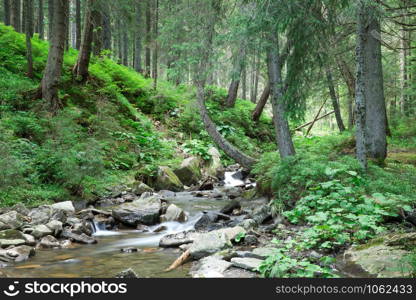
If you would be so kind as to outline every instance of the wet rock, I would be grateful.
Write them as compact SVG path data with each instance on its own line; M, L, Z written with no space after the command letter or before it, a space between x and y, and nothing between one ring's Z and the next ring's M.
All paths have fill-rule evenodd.
M167 230L167 227L165 226L160 226L153 230L154 233L157 233L162 232Z
M218 215L212 212L204 212L203 214L198 220L195 224L194 227L196 230L205 230L209 229L212 225L214 223L218 220Z
M27 260L27 259L35 254L35 249L32 247L26 245L22 245L22 246L15 247L6 251L7 255L13 258L15 262L21 262Z
M74 225L82 222L82 220L76 217L69 217L68 219L67 217L66 224L70 226L74 226Z
M73 225L71 231L76 234L85 234L89 236L90 235L94 232L94 229L92 228L92 224L90 221L84 220L80 223L77 223Z
M37 239L39 239L45 236L53 234L53 230L48 227L45 225L42 224L40 225L33 226L33 230L31 231L31 235L35 237Z
M163 199L164 199L168 200L176 197L176 193L172 191L166 190L162 190L158 192L158 195Z
M234 200L231 201L220 210L221 213L224 214L228 214L228 215L232 213L235 209L240 209L241 207L241 205L239 201L234 199Z
M23 226L23 225L27 220L23 215L15 211L10 211L1 215L0 216L0 230L11 229L17 229Z
M225 233L215 231L211 231L213 232L204 233L197 236L196 237L192 245L189 249L191 257L194 259L200 259L206 256L212 255L213 254L226 248L232 247L230 240Z
M130 268L128 269L127 269L116 274L115 277L118 278L125 278L123 279L130 278L139 278L139 276Z
M66 249L64 248L69 248L73 245L72 244L71 240L61 240L60 243L60 247Z
M31 224L33 225L46 224L51 220L57 220L63 223L65 223L67 217L65 211L59 209L55 209L50 206L44 205L33 209L29 212L28 216L31 220Z
M126 248L121 248L120 251L124 253L129 253L138 252L138 249L133 247L130 247Z
M183 185L179 178L177 176L170 168L165 166L160 166L158 170L154 184L155 189L158 190L163 190L165 189L177 192L181 191L183 189Z
M177 168L174 172L182 183L188 186L195 184L199 183L198 182L201 178L202 177L200 169L201 160L199 158L195 157L189 157L182 161L182 162L179 168Z
M62 222L61 222L57 220L53 220L46 224L46 225L51 231L52 229L52 234L55 236L60 236L58 235L62 232L63 226Z
M97 240L92 237L88 236L87 235L83 233L81 234L77 234L72 232L68 230L63 230L62 235L62 237L69 239L74 242L80 243L83 244L93 244L97 243Z
M34 237L35 236L33 236L29 234L23 234L23 236L26 242L25 244L30 246L34 246L36 245L36 241Z
M250 258L248 257L244 258L236 257L237 258L232 258L231 261L232 265L236 267L251 271L253 271L257 270L260 266L263 260L254 258Z
M180 233L170 234L165 236L161 238L159 242L159 246L163 248L176 247L180 246L180 245L192 243L198 235L199 234L194 231L185 231Z
M209 256L202 259L195 263L190 272L190 275L194 278L220 278L225 276L223 274L232 264L216 256Z
M167 208L166 212L164 215L160 216L160 221L163 222L174 221L181 222L185 222L187 219L187 217L184 211L180 208L174 204L170 204Z
M243 220L240 224L244 229L248 230L256 227L257 226L257 222L255 220L251 219L247 219Z
M2 248L6 248L10 246L17 246L26 244L26 239L23 233L17 230L13 229L9 229L1 231L0 232L0 247Z
M244 242L243 240L244 245L254 245L258 244L258 240L256 236L252 234L249 234L244 237Z
M46 249L53 248L60 248L60 243L55 237L51 235L48 235L44 237L40 240L39 247L42 248Z
M63 201L65 202L61 202L53 204L50 206L55 210L61 210L67 213L68 215L76 213L75 212L75 208L72 202L73 201Z
M143 232L149 232L150 230L151 229L147 226L142 224L138 224L136 228L138 231Z
M184 252L184 251L188 250L191 246L191 244L183 244L179 246L179 249Z
M224 169L221 162L221 155L217 148L213 147L211 147L208 151L207 153L211 156L211 159L208 165L206 166L205 171L206 175L217 177L222 173L223 173Z
M132 192L137 195L142 195L142 194L147 192L151 193L155 191L150 187L144 183L142 182L138 182L133 185Z
M161 208L161 200L156 195L151 197L137 200L130 203L123 204L117 207L112 210L112 215L116 221L120 222L128 226L136 227L139 224L149 225L153 225L159 222L159 216Z
M255 208L252 214L252 219L255 220L256 223L260 225L272 218L271 210L269 205L264 205L257 208Z

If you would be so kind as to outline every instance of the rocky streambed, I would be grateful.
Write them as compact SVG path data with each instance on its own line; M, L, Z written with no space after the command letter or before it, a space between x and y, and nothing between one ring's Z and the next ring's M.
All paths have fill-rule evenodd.
M176 192L165 190L155 192L143 183L136 189L125 190L105 199L100 199L93 205L75 208L71 200L29 209L21 205L1 210L0 215L0 275L4 277L206 277L258 277L257 269L264 258L274 253L276 246L270 242L275 235L271 231L279 228L288 233L289 240L298 228L291 227L280 218L273 218L266 198L256 196L255 184L239 170L225 172L222 182L203 182L204 190ZM401 263L399 259L405 255L409 244L416 245L416 235L412 233L390 235L359 247L353 247L341 254L333 268L343 277L398 277L411 274L412 266ZM183 260L176 267L166 271L178 258ZM319 259L323 254L312 252L303 255L315 256Z

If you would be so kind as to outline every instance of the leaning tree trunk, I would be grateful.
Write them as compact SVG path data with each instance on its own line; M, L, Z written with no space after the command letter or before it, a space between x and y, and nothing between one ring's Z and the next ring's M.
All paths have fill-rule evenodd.
M33 0L24 0L24 9L26 12L25 27L26 33L25 31L26 39L26 51L27 63L28 67L27 70L27 74L29 78L33 78L34 76L33 66L32 47L31 39L33 35L33 27L34 13Z
M228 107L234 107L237 98L240 81L241 74L244 67L245 61L244 63L245 51L245 45L242 45L235 57L231 83L228 90L228 94L226 99L225 104Z
M274 125L276 133L276 138L281 158L283 159L296 154L291 135L288 122L285 115L285 104L283 100L284 89L281 74L281 57L279 51L279 40L277 34L271 33L269 38L270 44L267 50L267 62L270 86L270 95L272 104Z
M210 117L207 109L205 105L205 101L204 88L202 85L198 85L197 90L197 99L201 117L205 128L208 133L218 147L222 149L229 157L233 159L242 166L250 169L256 161L239 150L227 141L221 134L217 129L216 124L212 121Z
M332 73L329 67L325 65L325 70L327 82L329 90L330 97L332 101L333 108L335 112L335 116L338 127L340 131L341 132L345 131L345 127L342 118L339 103L335 89L333 79Z
M77 61L73 69L73 73L77 78L78 81L83 82L88 79L88 69L92 50L93 32L94 29L93 22L95 10L94 6L95 4L95 0L88 0L85 15L84 24L84 28L81 45Z
M11 13L10 0L4 0L4 21L5 25L9 26L11 24L10 13Z
M63 0L53 0L54 4L54 14L57 18L54 18L52 26L54 33L50 44L47 62L43 77L41 84L41 96L48 102L49 108L52 112L55 112L62 106L58 97L58 87L61 76L63 60L66 31L66 27L67 25L65 16L69 13L69 1Z
M258 121L267 102L269 98L270 94L270 84L268 81L257 104L253 112L252 113L252 120L256 122L257 121Z
M368 156L374 159L379 163L383 162L387 155L387 140L386 136L387 128L387 118L384 93L384 89L382 61L380 34L381 34L380 22L378 18L374 13L376 10L372 4L362 4L360 14L361 19L360 28L362 32L362 38L360 37L359 42L361 43L364 66L364 75L362 78L364 86L365 102L365 116L366 142Z

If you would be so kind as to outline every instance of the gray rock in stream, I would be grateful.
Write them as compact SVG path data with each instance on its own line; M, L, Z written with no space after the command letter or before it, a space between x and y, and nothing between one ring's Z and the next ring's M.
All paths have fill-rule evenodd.
M11 211L0 215L0 230L9 229L18 229L23 226L27 218L25 217L21 214L15 211Z
M131 278L139 278L139 276L130 268L116 274L115 277L116 278L124 278L122 279Z
M180 222L185 222L187 219L187 217L184 211L180 208L174 204L170 204L167 208L166 212L165 214L160 216L160 221L163 222L175 221Z
M254 258L250 258L246 257L247 258L241 258L238 257L230 259L233 266L241 268L246 270L253 271L257 270L258 266L259 268L263 260Z
M112 215L116 221L120 222L128 226L136 227L138 224L151 225L157 224L159 221L159 217L162 206L161 200L157 196L153 196L144 199L140 199L132 202L123 204L117 207L112 210Z
M10 229L6 230L0 231L0 247L2 248L6 248L10 246L17 246L26 244L26 239L23 233L17 230L13 229Z
M81 234L77 234L72 232L68 230L64 230L62 233L62 237L69 239L74 242L75 242L83 244L93 244L97 243L97 240L92 237L88 236L87 235L83 233Z
M167 236L162 237L159 242L159 247L165 248L174 247L178 247L184 244L188 244L192 243L199 234L194 231L185 231L180 233L165 235Z
M193 278L219 278L224 277L224 272L233 265L231 263L224 260L217 256L213 255L214 256L209 256L202 259L195 263L191 269L190 274Z
M32 247L26 245L22 245L11 249L8 249L6 253L9 257L14 258L12 259L16 262L21 262L27 260L27 259L35 254L35 249Z
M44 249L53 248L60 248L60 243L55 237L51 235L47 235L41 239L39 244L39 248L46 248Z

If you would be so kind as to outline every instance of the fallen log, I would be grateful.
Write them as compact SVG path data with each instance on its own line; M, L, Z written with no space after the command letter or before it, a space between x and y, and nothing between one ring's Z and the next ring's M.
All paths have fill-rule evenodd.
M298 127L293 130L295 131L299 131L299 130L312 124L314 121L310 121L312 122L309 122ZM332 111L322 116L315 120L316 121L315 122L324 118L336 112L334 111Z
M168 272L173 270L177 268L186 262L187 262L190 257L190 253L189 249L187 250L171 264L171 266L164 271L167 272Z

